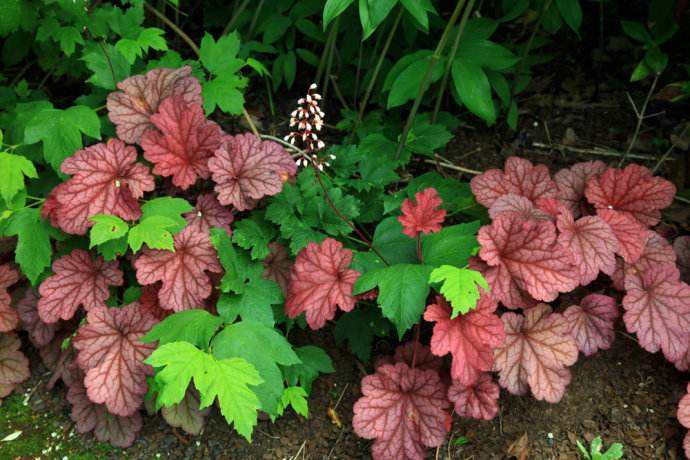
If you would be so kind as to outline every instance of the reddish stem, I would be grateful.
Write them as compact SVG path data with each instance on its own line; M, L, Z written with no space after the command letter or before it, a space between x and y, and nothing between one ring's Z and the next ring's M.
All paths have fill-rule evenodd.
M419 346L420 330L420 323L415 324L415 337L413 347L412 368L414 369L416 365L417 354L418 344Z

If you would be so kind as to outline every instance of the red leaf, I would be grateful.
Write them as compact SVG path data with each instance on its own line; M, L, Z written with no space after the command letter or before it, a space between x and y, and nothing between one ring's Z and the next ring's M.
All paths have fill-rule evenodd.
M559 215L557 219L557 225L560 232L557 240L569 255L573 264L579 272L580 284L584 286L595 280L600 271L610 275L615 271L615 252L618 247L618 242L609 225L602 219L596 216L587 216L574 220L572 214L567 210Z
M558 188L558 197L570 210L575 218L583 214L586 208L585 193L585 188L588 181L592 178L604 172L607 168L606 164L601 161L597 160L595 161L583 162L575 164L569 168L560 170L553 176Z
M138 219L141 214L138 200L146 192L154 189L154 179L145 165L136 162L137 154L135 147L125 145L121 140L111 139L106 144L100 143L78 151L62 163L61 170L72 177L56 189L55 197L58 203L56 211L47 211L49 216L55 215L60 228L69 233L82 235L94 224L88 219L97 214L106 214L115 215L130 221Z
M510 157L505 161L504 171L493 169L473 178L470 183L472 191L478 202L489 209L499 197L508 194L513 194L523 196L535 203L539 197L555 198L558 190L555 182L551 180L548 168L544 165L535 166L528 160L517 157Z
M188 227L192 227L198 232L208 233L210 228L221 228L225 229L229 236L232 232L230 225L234 219L233 213L228 209L220 205L214 194L209 193L197 196L195 209L183 215L188 223Z
M118 137L128 143L139 143L142 134L148 129L154 127L149 118L157 112L159 106L163 100L171 96L180 96L188 103L202 104L201 87L197 79L191 76L192 67L186 66L178 69L160 68L154 69L143 75L137 75L126 79L116 85L121 91L110 93L107 99L107 105L109 118L116 126Z
M38 348L48 345L55 335L56 325L46 323L40 318L37 306L39 298L36 292L33 288L28 288L22 298L17 304L17 311L21 320L23 329L28 332L31 342Z
M504 214L511 214L527 220L531 219L536 220L551 220L551 216L547 213L538 208L527 198L523 196L512 194L506 194L496 199L489 210L489 214L492 219Z
M444 442L447 431L445 424L448 414L449 402L446 395L446 387L442 384L436 371L410 368L406 363L380 366L375 373L364 378L361 385L363 395L354 405L353 429L361 437L375 440L372 447L372 455L375 460L382 459L423 459L426 448L439 446Z
M570 372L566 367L574 364L578 356L578 350L575 341L568 333L568 325L563 316L552 312L548 305L540 304L525 311L524 316L513 313L505 313L502 317L507 338L496 351L494 369L500 373L499 383L511 393L521 395L526 393L530 388L535 398L553 403L560 401L571 378Z
M437 192L434 188L428 188L415 194L415 203L408 199L404 200L401 207L402 215L397 218L402 225L404 234L412 238L416 238L420 232L426 234L440 231L445 217L446 211L442 209L436 209L443 203Z
M500 393L499 386L496 384L488 373L484 373L479 376L478 380L475 384L468 386L454 380L448 391L448 399L454 403L456 413L462 417L468 417L477 419L490 420L494 418L498 412L498 400Z
M72 342L78 351L77 362L85 374L84 382L89 399L98 404L105 404L111 414L125 417L135 413L143 401L143 395L147 392L146 375L148 370L143 361L154 349L155 345L142 343L138 340L148 332L157 321L152 317L142 313L137 306L130 305L120 308L99 307L88 312L86 325L80 327Z
M430 348L423 344L414 341L410 341L396 347L394 355L382 357L375 362L375 368L388 364L394 364L400 362L407 364L409 367L413 367L413 359L415 368L423 370L434 370L438 371L443 365L443 360L432 353Z
M116 447L126 448L131 446L142 426L142 416L137 412L130 416L124 417L108 413L105 405L92 402L87 395L87 391L80 379L76 379L70 386L67 393L67 400L71 403L72 407L70 416L75 423L77 431L82 434L93 431L96 438L102 442L107 442Z
M287 297L290 278L293 262L288 252L284 246L276 242L269 243L270 254L263 260L264 270L263 277L275 281L281 288L285 296Z
M659 221L661 216L660 210L669 206L672 202L676 192L675 186L670 182L662 178L653 176L648 168L635 164L631 164L622 169L610 168L600 175L589 180L585 192L588 201L598 209L606 209L632 216L643 225L650 226L656 225Z
M502 320L494 314L497 307L496 301L490 296L486 294L482 294L475 309L451 319L452 310L445 299L440 296L436 296L436 303L428 306L424 314L424 320L429 321L435 321L432 338L430 343L432 352L439 357L451 353L452 357L451 377L466 387L476 383L482 373L491 371L493 363L493 350L503 342L505 335Z
M573 305L567 308L563 314L568 324L569 332L575 340L579 349L587 356L591 356L600 349L609 349L614 340L615 336L613 327L615 319L619 316L615 298L599 294L590 294L583 298L579 305Z
M639 259L634 264L624 264L625 271L632 269L638 272L643 272L654 266L665 264L675 266L676 262L676 255L672 246L666 239L654 231L649 230L648 233L648 238L643 251Z
M24 381L30 378L29 361L20 350L21 342L17 335L13 333L7 334L0 334L0 398L7 396L13 391L15 385Z
M681 424L686 428L690 429L690 384L688 384L685 395L680 399L678 406L677 414L677 418ZM690 432L688 432L685 437L683 443L686 458L690 458Z
M109 295L109 286L121 286L123 282L123 275L115 261L106 262L98 255L94 260L86 250L76 249L53 262L52 269L54 274L42 282L39 288L40 298L38 304L38 312L42 320L47 323L55 323L60 319L67 320L71 319L80 305L87 311L99 307L104 307Z
M138 306L142 313L149 315L160 321L174 312L163 309L160 305L158 294L160 290L160 286L154 285L149 285L147 286L143 286L141 295L138 301L131 303Z
M677 257L677 263L683 280L690 283L690 236L681 236L675 239L673 246L674 251Z
M150 121L159 129L150 129L143 134L140 141L146 159L154 164L153 172L164 177L172 176L173 184L185 190L195 183L199 177L206 179L211 175L208 166L208 160L219 146L221 139L221 130L216 123L206 120L202 107L197 103L187 103L182 96L166 98L160 105L157 113L151 116Z
M285 304L285 311L289 318L293 318L306 311L306 320L310 327L315 330L324 326L327 321L333 319L338 307L344 311L350 311L354 308L355 302L352 292L353 285L359 276L360 272L348 268L352 260L352 250L344 249L341 243L331 238L327 238L321 244L311 243L299 253L292 268L287 298Z
M9 264L0 265L0 332L8 332L14 330L19 324L19 317L15 309L11 305L11 297L7 290L7 288L15 283L19 280L19 273Z
M536 305L537 301L532 298L529 294L520 289L506 268L502 265L494 267L490 267L480 258L475 256L470 258L468 262L468 268L475 270L480 271L489 285L490 289L490 295L507 307L512 309L523 308L528 308Z
M247 133L242 135L224 137L220 146L208 163L213 179L216 183L215 190L218 194L218 201L224 205L232 205L240 211L248 210L254 207L255 201L265 196L277 195L282 189L284 182L296 172L296 165L284 148L275 142L258 140L253 134Z
M686 350L690 334L690 286L680 281L678 271L674 265L664 264L653 266L641 273L634 270L625 270L625 287L627 292L623 300L623 306L626 311L623 317L627 330L637 334L640 345L648 351L653 353L662 350L667 359L673 362L681 359Z
M552 301L557 297L559 292L567 292L575 288L579 283L578 271L571 263L567 253L556 241L555 224L545 221L526 221L510 214L496 218L491 225L482 227L478 235L478 241L481 246L479 255L489 266L500 267L501 272L497 277L499 283L505 285L507 276L521 289L526 291L537 300Z
M604 209L600 209L597 213L610 227L618 241L618 254L622 256L626 262L632 263L639 259L644 249L646 242L649 237L649 230L633 217L629 214L618 212L614 210Z
M187 227L174 237L174 244L175 252L147 248L134 262L138 282L143 285L149 285L161 281L162 285L158 295L161 307L168 310L180 311L197 308L203 308L204 300L210 296L212 287L206 271L217 273L222 271L208 233L200 232L191 227Z

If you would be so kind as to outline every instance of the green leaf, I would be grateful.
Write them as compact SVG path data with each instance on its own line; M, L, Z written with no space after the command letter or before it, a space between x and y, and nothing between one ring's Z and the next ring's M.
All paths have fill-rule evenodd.
M0 2L0 36L5 36L21 28L31 31L36 21L38 6L33 4L26 0L4 0Z
M465 268L460 268L448 265L444 265L433 270L430 275L429 282L436 283L442 283L440 291L443 296L449 301L453 310L450 318L454 318L460 313L465 314L470 310L475 308L480 295L478 286L487 291L489 290L488 283L479 272Z
M440 232L432 233L424 236L422 240L422 249L423 259L425 264L437 267L443 265L465 266L471 256L475 254L479 246L476 239L476 235L480 225L480 221L473 221L473 222L444 227Z
M344 314L337 320L334 332L336 342L339 346L347 340L349 350L353 353L361 360L369 363L374 337L386 337L391 332L390 322L383 317L379 308L364 305L358 307L352 311Z
M17 236L18 240L15 252L15 260L24 275L30 280L31 284L35 286L42 272L51 265L52 249L49 235L52 230L48 223L41 219L39 210L35 208L24 208L12 214L9 220L6 235L11 236Z
M233 115L238 115L242 113L244 105L244 97L241 90L246 87L247 81L244 77L233 74L227 74L214 78L207 82L202 82L202 94L204 101L204 109L207 115L211 114L217 107L226 113Z
M331 359L323 349L312 345L302 346L294 350L301 362L301 363L283 367L283 375L289 386L296 386L298 384L306 390L307 394L311 393L311 387L314 380L321 374L335 372Z
M427 13L430 11L434 11L433 7L430 2L426 2L418 0L401 0L402 5L419 24L425 32L429 32L428 31L429 22Z
M645 54L644 59L645 64L650 68L658 75L662 73L665 69L668 63L668 55L662 52L658 46L650 48Z
M296 72L296 54L292 51L290 51L285 54L284 65L284 69L283 73L287 87L291 88L295 80Z
M473 39L462 41L457 53L456 58L468 63L494 70L504 70L513 67L520 59L506 48L491 41L483 39Z
M386 18L395 5L397 4L398 0L359 0L359 5L360 21L362 25L363 33L362 40L366 40Z
M27 159L23 156L0 152L0 196L9 204L19 191L25 189L24 176L31 178L38 178L37 172L32 162ZM2 140L2 134L0 131L0 143Z
M383 315L395 324L400 340L408 329L419 321L426 305L426 301L429 291L428 278L434 267L425 265L411 264L395 264L381 269L368 272L362 275L354 285L353 294L360 294L376 287L379 287L378 304L382 307Z
M374 232L372 243L373 247L379 251L389 264L408 263L414 263L418 262L417 255L416 240L413 239L402 233L402 226L396 217L387 217L378 224Z
M127 252L128 246L128 240L126 236L116 239L111 240L97 246L98 253L102 255L106 261L112 261L123 255Z
M645 27L642 23L630 21L622 20L621 25L623 32L630 37L634 39L647 45L653 45L653 40L651 36Z
M323 29L326 30L331 21L341 14L352 4L354 0L327 0L323 10Z
M236 250L230 237L224 229L211 228L211 241L218 254L218 256L225 273L221 281L220 287L222 292L228 292L243 293L246 289L245 283L249 280L255 280L261 277L264 269L261 263L252 262L248 254L244 251Z
M232 240L239 246L247 250L251 250L251 257L255 260L263 260L269 254L270 250L268 244L275 238L277 233L275 227L265 220L261 214L253 213L249 218L233 223L233 229Z
M97 113L89 107L78 105L65 110L57 109L44 109L37 113L27 124L24 133L24 141L28 144L43 142L43 154L46 161L58 172L63 161L83 147L82 138L82 133L92 138L100 139L101 126Z
M191 309L174 313L157 324L143 337L140 340L145 343L150 343L158 341L158 347L171 342L188 342L200 349L207 349L212 338L218 329L223 323L222 318L200 309Z
M579 31L582 21L582 11L579 0L556 0L557 7L563 19L574 32L579 35Z
M130 64L134 63L138 57L142 57L149 49L164 51L168 49L166 41L163 37L164 31L158 28L143 28L136 39L125 38L121 39L116 43L115 48L128 60Z
M274 43L284 36L287 31L290 27L292 23L291 19L278 13L276 13L267 19L265 27L263 31L263 43L269 45Z
M130 74L131 65L125 56L112 45L108 44L94 45L86 48L82 59L85 63L86 67L93 73L87 81L95 86L108 90L115 90L117 83L127 78Z
M238 31L220 37L217 42L213 38L210 34L206 33L201 41L200 52L200 60L204 67L212 74L216 76L220 76L237 73L245 64L244 60L237 58L237 54L240 48L240 40Z
M284 299L279 285L273 281L261 278L257 278L250 281L244 288L242 294L234 295L223 294L219 299L217 306L218 312L226 323L232 323L238 315L244 320L248 320L255 321L270 327L275 326L275 320L272 305L278 305L282 303Z
M281 396L277 410L277 415L282 415L287 407L290 406L300 415L308 419L308 408L307 393L304 388L293 386L285 388Z
M128 236L128 243L134 253L137 253L144 243L151 249L161 249L174 251L174 242L172 232L177 224L173 219L164 216L156 215L144 219L130 229Z
M157 368L155 379L158 390L157 404L168 407L181 402L192 379L200 395L200 409L211 406L217 398L222 414L229 424L234 424L235 430L249 441L254 427L257 421L257 414L260 404L256 394L250 387L261 384L262 380L255 367L242 358L220 359L202 351L188 342L171 342L156 349L145 362Z
M183 229L187 224L186 219L181 215L193 211L193 207L186 199L166 196L152 199L142 205L141 209L142 213L140 220L144 220L150 217L157 216L163 216L173 221L175 225L171 230L172 233L177 233Z
M653 70L646 64L645 60L641 60L634 69L631 75L630 80L632 82L640 81L646 78Z
M429 58L413 62L400 73L392 84L387 103L387 108L390 109L401 105L416 98L426 72L431 60ZM425 91L431 83L435 82L442 76L444 64L441 59L435 66L429 79L426 84Z
M298 364L300 361L287 340L277 331L260 323L245 320L225 327L212 341L211 346L214 356L218 359L225 359L235 357L243 358L256 368L264 382L256 387L256 393L261 403L261 409L271 415L275 415L284 388L282 374L277 364L288 365Z
M90 243L89 248L106 243L106 242L124 237L127 233L129 229L129 225L119 217L111 215L99 214L90 218L95 224L90 230Z
M491 88L486 74L479 65L464 61L461 59L454 59L451 71L454 84L458 95L465 106L472 112L492 125L496 120L496 113L491 94Z

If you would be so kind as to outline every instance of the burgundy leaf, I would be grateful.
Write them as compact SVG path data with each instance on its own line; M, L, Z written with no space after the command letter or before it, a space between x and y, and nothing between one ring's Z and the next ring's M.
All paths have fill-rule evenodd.
M160 105L157 113L151 116L150 120L157 129L150 129L143 134L140 141L146 159L154 164L153 172L164 177L172 176L173 184L185 190L194 184L198 178L206 179L211 175L208 166L208 160L219 146L221 139L221 130L216 123L206 120L202 107L197 103L187 103L182 96L166 98Z
M8 333L4 334L0 334L0 382L1 392L6 396L11 392L15 385L24 381L30 378L29 361L20 350L21 345L21 341L15 333Z
M142 134L148 129L153 127L150 117L158 111L159 106L163 100L171 96L180 96L188 103L202 104L201 87L197 79L191 76L192 67L186 66L178 69L160 68L154 69L143 75L138 75L128 78L117 85L119 91L109 94L107 101L108 114L110 119L116 127L118 137L128 143L139 143Z
M208 233L201 232L191 227L188 227L174 237L174 244L175 252L147 248L134 262L138 282L143 285L149 285L161 281L162 285L158 295L161 307L168 310L180 311L197 308L203 308L204 300L210 296L212 287L206 271L217 273L222 271Z
M411 460L424 458L426 448L437 447L443 443L448 430L446 424L449 417L447 410L449 403L446 393L446 387L442 384L436 371L411 368L406 363L398 363L394 365L382 365L374 374L366 376L362 381L361 387L363 395L354 405L353 429L361 437L375 440L371 450L374 460L385 459Z
M627 292L623 300L623 306L626 311L623 317L628 332L637 334L640 345L648 351L654 353L661 349L667 359L673 362L682 358L687 348L688 340L690 340L690 286L680 281L678 271L673 264L653 265L642 273L632 270L625 270L625 287Z
M161 408L161 414L167 423L171 426L180 428L191 435L199 435L203 429L206 416L211 408L199 409L200 404L200 400L198 392L190 387L181 402L170 406Z
M588 181L592 178L604 172L607 168L606 164L601 161L597 160L595 161L583 162L575 164L569 168L560 170L553 176L558 188L558 197L570 210L575 218L583 214L583 211L586 205L585 198L585 188Z
M403 226L402 232L406 235L412 238L416 238L421 233L427 234L440 231L445 217L446 210L437 208L443 203L435 188L428 188L415 194L415 202L406 198L403 202L401 207L402 215L397 218Z
M432 353L429 347L413 340L397 346L394 355L380 357L375 363L374 369L387 364L394 364L400 362L407 364L410 367L425 370L429 369L438 371L443 365L443 360Z
M454 403L456 413L462 417L468 417L477 419L490 420L494 418L498 412L498 400L500 393L499 386L496 384L488 373L483 373L479 377L476 383L468 386L454 380L448 391L448 399Z
M496 301L489 295L482 293L476 308L451 320L452 310L445 299L440 296L436 296L436 303L429 305L424 314L424 320L429 321L435 321L430 345L433 353L439 357L451 353L452 357L451 377L462 385L467 386L475 384L483 372L491 371L493 363L493 350L503 342L505 335L502 320L494 314L497 307Z
M352 292L353 285L359 276L360 272L348 268L352 260L352 250L344 249L341 243L332 238L327 238L321 244L311 243L299 253L292 268L287 298L285 304L285 311L289 318L294 318L305 311L307 322L311 328L315 330L324 326L327 321L333 319L338 307L344 311L350 311L354 308L355 302Z
M156 285L142 286L142 292L140 298L135 302L132 303L138 306L142 313L149 315L160 321L174 312L164 309L160 306L159 297L160 286Z
M548 305L540 304L525 311L524 316L514 313L505 313L502 317L505 329L506 338L502 345L495 351L495 360L494 369L500 373L499 383L511 393L520 395L525 394L530 388L535 398L553 403L560 401L571 378L570 372L566 367L574 364L578 356L578 350L575 341L568 332L568 324L563 316L552 312Z
M673 248L677 258L677 262L682 278L685 282L690 282L690 236L680 236L674 240Z
M505 161L504 172L497 169L491 169L472 179L470 184L472 191L478 202L489 209L499 197L508 194L513 194L523 196L534 202L540 197L555 198L558 192L556 184L551 178L547 167L543 165L534 166L530 161L517 157L510 157Z
M55 323L60 319L67 320L71 319L80 305L88 311L98 307L105 306L105 301L109 298L109 286L121 286L123 282L123 275L115 261L105 262L99 255L94 259L86 250L77 249L53 262L52 269L54 274L42 282L39 288L40 298L38 302L38 312L42 320L47 323Z
M154 349L155 345L142 343L139 339L148 332L158 320L145 314L133 304L120 308L99 307L89 311L86 325L80 327L72 342L78 351L77 360L79 366L85 373L84 383L89 399L98 404L105 404L111 414L125 417L134 414L139 408L147 391L146 376L148 370L143 361Z
M56 188L55 193L58 208L44 212L52 219L54 215L59 227L68 233L83 235L94 223L88 219L97 214L106 214L115 215L130 221L139 219L141 212L138 200L146 192L154 189L154 179L145 165L136 162L137 154L135 147L125 145L121 140L111 139L105 144L99 143L78 151L62 163L61 170L66 174L73 175L70 179Z
M7 290L7 288L15 283L19 280L19 273L9 264L0 265L0 332L8 332L14 330L19 324L19 317L15 309L11 305L11 297Z
M221 228L225 229L229 236L232 232L230 225L234 219L233 213L228 209L220 204L213 193L198 195L194 210L183 215L188 223L188 227L193 227L195 231L208 233L210 228Z
M557 297L559 292L567 292L575 288L580 283L576 267L573 266L568 255L561 245L557 243L555 225L547 221L527 221L512 215L503 215L495 219L492 224L481 228L478 235L478 241L481 247L478 255L492 267L500 267L501 272L496 277L499 284L507 284L506 277L514 281L517 287L526 291L537 300L552 301Z
M490 287L490 295L507 307L512 309L523 308L528 308L537 304L536 300L518 286L506 268L502 265L491 267L478 257L474 256L469 259L468 264L468 268L478 271L483 275Z
M268 244L271 253L263 260L264 270L263 277L274 281L280 286L284 296L288 296L288 289L293 262L286 248L278 242L272 242Z
M629 214L623 213L608 209L600 209L597 214L609 225L618 242L618 254L622 256L626 262L633 263L639 259L643 251L649 235L649 230L633 217Z
M231 205L240 211L251 209L255 206L255 201L265 196L277 195L282 189L284 182L296 172L296 166L291 157L281 145L271 141L261 141L250 133L234 136L224 136L220 146L209 161L208 165L212 175L219 202L224 205Z
M55 335L56 325L46 323L40 318L37 305L39 300L37 293L33 288L28 288L21 299L17 304L17 311L21 320L22 328L28 332L31 342L38 348L48 345Z
M511 194L501 196L495 200L493 204L489 209L489 215L493 220L500 215L510 213L527 220L531 219L538 220L552 220L549 214L538 208L527 198L523 196Z
M615 319L619 316L615 299L606 295L596 294L590 294L583 298L579 305L573 305L567 308L563 314L567 322L570 333L576 341L579 350L587 356L592 355L601 349L609 349L614 340L615 336L613 327Z

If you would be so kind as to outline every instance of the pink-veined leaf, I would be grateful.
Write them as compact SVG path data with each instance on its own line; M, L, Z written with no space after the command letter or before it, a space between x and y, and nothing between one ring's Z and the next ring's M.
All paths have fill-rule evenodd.
M495 276L495 284L505 285L514 281L518 288L526 291L537 300L548 301L554 300L560 292L567 292L575 288L579 283L579 276L568 255L562 246L556 242L556 230L553 222L525 220L513 215L502 215L495 219L491 225L484 226L479 230L478 241L481 247L479 255L489 266L501 268Z
M475 309L451 319L452 310L445 299L440 296L436 296L436 303L429 305L424 314L424 320L436 322L430 344L432 353L438 356L443 356L451 352L452 358L451 377L466 387L476 383L482 373L491 371L493 364L493 350L502 343L505 337L504 327L500 318L494 314L498 303L486 293L482 293Z
M20 350L21 342L18 336L14 333L7 333L5 334L0 334L0 398L4 397L10 394L16 385L28 379L30 375L29 365L29 361L26 357Z
M648 233L648 238L642 253L638 260L631 264L624 263L624 273L631 269L639 273L643 272L654 266L668 264L666 265L676 266L676 254L672 246L665 238L654 231L650 230Z
M621 291L625 290L624 281L625 283L625 269L627 265L622 258L618 257L616 259L616 266L614 271L611 275L612 285L614 289Z
M536 300L523 290L518 287L515 281L510 275L505 267L501 265L495 267L491 267L478 256L473 256L468 261L468 268L479 271L486 280L490 288L490 295L505 306L512 309L523 308L528 308L537 304Z
M436 447L442 444L447 433L448 409L450 404L447 398L446 386L442 384L436 371L410 368L406 363L398 363L394 365L382 365L374 374L366 376L362 381L361 387L363 395L354 405L353 429L361 437L375 440L372 447L372 455L375 460L391 459L406 460L423 460L427 448Z
M686 389L686 393L679 402L677 412L677 418L679 421L685 428L690 429L690 385L689 383ZM686 457L686 458L690 458L690 432L687 432L684 438L683 445Z
M208 233L211 228L221 228L225 229L229 236L232 232L230 225L234 219L233 214L230 209L222 206L218 201L213 193L208 193L198 196L195 205L195 209L183 215L188 223L188 227L193 227L196 231Z
M142 312L151 316L160 321L174 312L164 309L160 305L158 294L160 290L160 286L156 285L148 285L142 287L141 297L135 302L132 303L137 305Z
M164 177L172 176L172 183L185 191L196 182L198 178L206 179L211 175L208 166L208 160L220 145L221 137L221 130L217 124L206 119L201 105L196 103L187 103L182 96L174 96L166 99L160 104L158 112L150 117L150 121L154 124L157 129L149 129L141 137L140 143L144 151L144 157L154 165L153 172Z
M154 179L145 165L136 162L137 152L134 147L125 145L122 141L113 138L106 143L99 143L78 151L62 163L61 171L73 176L55 189L57 208L53 211L45 211L52 221L53 214L59 227L68 233L83 235L94 224L89 218L97 214L115 215L125 220L133 221L139 218L141 214L140 206L137 200L146 192L154 189Z
M489 209L499 197L508 194L513 194L526 197L533 202L542 197L549 198L555 198L558 191L556 184L551 178L548 169L545 165L534 165L528 160L517 157L511 157L506 160L503 171L496 169L491 169L473 178L470 183L472 191L478 202Z
M577 343L578 349L587 356L591 356L601 349L609 349L614 340L614 322L618 315L618 311L615 299L606 295L596 294L589 294L581 300L580 305L573 305L567 308L563 314L567 322L569 331Z
M206 272L219 273L223 270L219 263L216 252L211 243L208 233L198 231L192 227L187 227L174 237L174 244L175 252L148 248L135 260L134 265L138 282L143 285L150 285L160 281L162 286L158 294L161 307L168 310L180 311L197 308L203 308L205 299L210 296L212 288L210 279Z
M586 207L585 194L585 188L588 181L592 178L604 172L607 168L606 164L601 161L600 160L585 162L577 163L568 168L559 171L553 176L558 188L558 197L570 210L575 218L581 216Z
M28 288L25 292L23 296L17 304L17 311L21 320L22 328L28 332L31 342L38 348L48 345L55 335L56 328L56 324L49 324L44 322L40 317L38 311L38 302L39 298L36 292L33 288Z
M415 194L415 201L406 198L403 202L401 207L402 215L398 217L398 221L402 224L403 228L402 232L406 235L412 238L416 238L421 233L427 234L440 231L445 217L446 211L443 209L438 209L442 202L435 188L428 188Z
M139 339L148 332L157 320L141 311L135 304L119 308L99 307L88 312L86 325L81 326L71 342L78 351L77 362L85 374L84 382L89 399L98 404L105 404L110 413L124 417L134 414L139 408L147 390L146 375L150 368L142 362L154 349L155 345L142 343Z
M687 349L690 338L690 286L679 280L679 272L673 264L653 265L642 273L632 269L626 270L625 277L626 296L622 299L625 312L623 317L627 330L632 333L636 333L641 346L651 353L661 350L668 360L673 362L681 359Z
M493 220L500 215L507 214L513 214L524 219L545 220L551 220L551 216L547 213L537 207L527 198L523 196L512 194L506 194L497 198L489 209L489 215Z
M53 262L52 269L54 274L43 281L39 287L40 298L38 302L38 312L42 320L47 323L56 323L59 319L68 320L72 318L80 305L87 311L95 308L105 306L105 301L109 298L109 286L121 286L123 282L123 273L119 270L117 261L106 262L99 256L92 258L87 251L80 249L75 249L71 253L60 258Z
M299 253L292 268L285 307L285 311L289 318L294 318L305 311L307 322L311 328L315 330L324 326L327 321L333 319L338 308L344 311L350 311L354 308L355 302L352 292L353 286L360 274L358 271L348 268L352 260L352 250L344 249L341 243L332 238L327 238L321 244L311 243Z
M630 164L623 169L610 168L587 182L585 194L589 202L599 209L611 210L631 216L645 226L653 226L659 222L661 215L660 210L669 206L672 202L676 192L676 187L670 182L662 178L653 176L650 170L643 166L635 164Z
M274 142L258 140L253 134L247 133L240 135L223 137L221 144L208 164L213 180L216 184L215 190L218 194L218 201L224 205L231 205L240 211L251 209L255 206L256 201L265 196L277 195L282 189L285 181L296 173L296 166L291 157L282 146Z
M263 277L275 281L280 287L284 295L287 297L290 278L293 262L286 248L278 242L272 242L268 245L270 252L263 261L264 269Z
M626 262L632 263L638 260L643 252L650 233L648 229L631 215L613 210L609 209L599 209L596 214L603 219L610 227L618 242L618 254L621 255Z
M82 434L93 431L96 438L102 442L107 442L116 447L126 448L131 446L142 426L142 418L138 411L129 416L121 416L110 414L105 405L92 402L87 395L87 391L81 379L77 379L68 387L67 398L72 407L70 415L76 426L76 430Z
M610 275L615 271L615 253L618 247L618 241L610 227L604 220L597 216L584 216L574 221L571 212L567 211L560 213L557 219L557 226L559 231L558 242L570 256L573 264L579 272L580 284L584 286L595 280L601 271Z
M681 274L681 278L686 282L690 282L690 236L681 236L676 238L673 244L673 248L677 259L677 264Z
M493 380L489 373L483 373L479 377L476 383L468 386L458 381L453 382L448 391L448 399L454 404L455 412L462 417L468 417L483 420L490 420L494 418L498 412L498 400L500 393L499 387Z
M108 116L116 127L118 137L124 141L131 144L139 142L142 135L146 130L153 127L150 117L158 111L159 106L163 100L171 96L178 96L183 98L186 103L202 104L201 87L197 79L191 76L192 67L186 66L178 69L162 68L153 69L144 75L132 76L117 84L119 91L109 94L107 100Z
M11 305L11 297L7 290L8 287L16 283L19 279L19 273L9 264L0 265L0 332L8 332L14 330L19 324L19 317L16 310Z
M578 350L574 339L568 332L567 322L561 314L553 313L548 305L540 304L525 311L524 316L514 313L506 313L502 315L506 336L505 342L495 350L494 370L499 372L499 383L511 393L520 395L526 394L529 388L536 399L554 403L560 401L567 385L572 378L568 367L577 362Z

